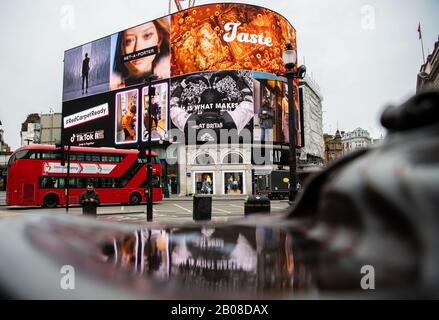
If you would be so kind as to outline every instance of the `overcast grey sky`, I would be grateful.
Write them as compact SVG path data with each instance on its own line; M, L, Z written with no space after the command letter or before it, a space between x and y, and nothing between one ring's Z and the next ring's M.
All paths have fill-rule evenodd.
M368 130L376 137L385 132L379 124L379 113L387 103L399 103L415 93L416 77L423 60L417 30L419 20L422 24L426 55L428 49L432 50L439 33L439 0L258 0L248 1L242 0L238 2L260 5L274 10L284 15L297 30L298 54L301 62L305 59L308 70L319 84L324 98L324 130L334 132L338 127L342 130L352 130L359 126ZM0 67L0 119L5 130L5 139L15 150L20 144L19 129L27 114L34 112L49 112L50 108L61 112L63 64L63 54L65 50L166 14L168 9L168 0L37 0L3 1L0 7L0 50L1 54ZM196 0L196 5L219 2L206 0Z

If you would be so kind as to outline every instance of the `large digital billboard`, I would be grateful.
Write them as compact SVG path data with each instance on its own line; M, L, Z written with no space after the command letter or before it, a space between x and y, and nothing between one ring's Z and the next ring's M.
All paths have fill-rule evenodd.
M171 75L180 75L200 71L234 69L241 69L261 71L271 73L280 73L285 71L282 59L282 51L284 50L286 41L291 42L295 48L296 39L295 30L287 20L280 15L270 10L260 7L241 4L211 4L182 11L171 16Z
M254 111L255 115L254 120L253 141L257 143L280 143L289 144L289 115L288 92L287 84L279 77L264 73L257 72L253 72L254 82ZM295 113L297 137L296 138L299 145L301 144L301 123L299 106L298 101L298 86L295 82Z
M73 145L132 147L148 139L148 118L152 118L151 139L156 142L165 139L171 129L179 131L184 135L186 143L226 142L220 139L221 129L235 130L238 135L251 136L245 142L288 143L288 116L287 91L284 78L276 76L285 72L282 60L282 52L287 42L291 42L296 49L296 31L285 18L275 12L261 7L243 4L212 4L195 7L133 27L78 47L66 51L64 61L63 110L63 142ZM150 103L148 92L148 78L155 74L155 95ZM195 135L194 139L188 134L193 131Z
M63 101L66 101L143 83L150 75L154 75L161 79L168 79L170 75L169 17L164 17L159 19L137 26L72 49L65 52L64 65L64 76Z
M111 37L107 37L88 44L69 50L65 52L64 61L63 97L63 101L70 100L108 91L110 75L110 59Z
M171 82L170 117L172 128L177 129L184 133L186 142L190 144L204 142L227 142L221 139L222 135L228 140L228 133L233 132L232 134L237 137L245 128L248 132L248 142L251 142L252 119L254 115L253 92L253 79L250 71L242 71L226 70L224 71L214 71L173 78Z

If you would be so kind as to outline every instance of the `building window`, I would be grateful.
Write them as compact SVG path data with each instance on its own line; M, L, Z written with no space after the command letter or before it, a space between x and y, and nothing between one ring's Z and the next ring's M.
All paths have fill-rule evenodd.
M196 157L195 164L200 165L210 165L215 164L215 163L214 159L207 153L203 153L205 154L201 154Z
M239 153L233 152L232 153L228 153L223 159L222 163L225 164L243 164L243 158Z
M213 194L214 192L214 181L213 172L196 172L194 176L195 182L195 193L198 194Z
M224 177L223 175L224 180L223 189L224 194L231 195L240 195L244 194L244 179L243 181L244 173L242 172L224 172Z

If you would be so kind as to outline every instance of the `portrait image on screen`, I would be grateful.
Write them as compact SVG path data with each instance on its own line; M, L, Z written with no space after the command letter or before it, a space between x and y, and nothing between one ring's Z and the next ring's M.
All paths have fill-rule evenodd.
M160 79L170 78L170 67L169 24L168 17L164 17L159 19L128 29L113 35L111 39L112 64L111 69L110 90L112 90L142 83L152 75L156 76Z
M149 117L151 116L152 133L151 140L154 141L165 140L165 135L168 130L167 112L168 106L168 82L158 84L154 85L155 89L155 95L151 97L151 103L149 103L149 87L144 87L142 90L142 120L142 141L147 141L149 133Z
M138 89L131 90L117 93L115 103L115 144L126 144L133 143L137 141L138 97Z
M70 100L108 91L110 70L110 57L111 37L107 37L72 49L65 52L64 61L63 101Z

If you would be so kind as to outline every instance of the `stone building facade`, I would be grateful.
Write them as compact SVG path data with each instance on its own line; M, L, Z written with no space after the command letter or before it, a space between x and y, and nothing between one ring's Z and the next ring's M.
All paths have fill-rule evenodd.
M325 144L323 136L323 116L322 107L323 97L317 84L314 80L307 75L304 79L300 81L300 88L299 90L301 105L303 112L303 123L304 143L304 147L301 148L300 155L300 165L322 165L324 162L325 154Z
M427 57L426 63L422 65L417 77L417 92L419 92L430 89L439 90L439 38L438 41L435 43L433 52Z

